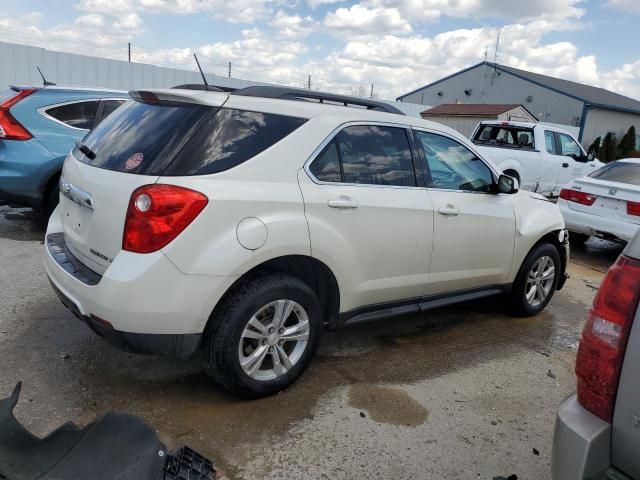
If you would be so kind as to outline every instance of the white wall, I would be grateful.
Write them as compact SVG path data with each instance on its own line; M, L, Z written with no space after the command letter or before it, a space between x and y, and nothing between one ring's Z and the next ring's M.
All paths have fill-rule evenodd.
M162 67L152 65L58 52L36 47L0 42L0 91L10 85L43 84L36 67L40 67L49 81L62 85L73 85L128 90L142 88L168 88L185 83L202 83L202 78L194 63L193 71ZM207 74L207 81L211 84L239 88L266 83L261 83Z
M601 109L589 109L587 115L587 119L584 127L582 143L587 147L599 136L604 137L609 131L616 132L618 142L633 124L636 128L637 133L640 133L640 115Z

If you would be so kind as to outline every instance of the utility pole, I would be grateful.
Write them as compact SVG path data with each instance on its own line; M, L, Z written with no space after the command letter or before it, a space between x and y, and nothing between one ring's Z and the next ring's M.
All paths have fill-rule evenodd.
M374 86L372 82L370 92L370 98L373 99L373 94Z
M228 78L231 78L231 62L228 62Z
M311 75L309 75L308 78L307 88L310 90L311 88Z
M131 44L129 41L128 46L128 61L131 62Z

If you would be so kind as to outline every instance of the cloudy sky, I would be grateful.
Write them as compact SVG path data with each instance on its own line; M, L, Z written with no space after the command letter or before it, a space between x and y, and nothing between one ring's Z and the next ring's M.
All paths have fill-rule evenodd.
M497 33L501 29L498 63L604 87L640 99L640 55L638 28L640 24L640 0L359 0L64 0L0 0L0 40L39 46L55 50L126 59L127 43L132 42L133 61L193 69L192 53L197 52L206 71L226 75L227 62L231 62L233 77L301 86L311 74L313 87L347 94L352 87L373 85L382 98L391 98L483 60L486 52L493 59Z

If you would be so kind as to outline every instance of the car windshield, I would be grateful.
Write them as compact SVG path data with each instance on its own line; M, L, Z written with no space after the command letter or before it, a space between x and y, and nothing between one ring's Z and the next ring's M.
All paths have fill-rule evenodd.
M610 163L590 174L589 177L601 180L628 184L636 186L640 186L640 163L619 161Z

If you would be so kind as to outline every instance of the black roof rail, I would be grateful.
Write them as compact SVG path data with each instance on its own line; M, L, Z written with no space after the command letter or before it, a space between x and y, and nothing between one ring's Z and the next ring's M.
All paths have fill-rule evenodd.
M193 84L184 84L176 86L170 88L175 89L200 90L214 91L221 92L233 92L237 90L236 88L216 85Z
M308 101L317 100L319 103L330 102L342 104L345 106L357 106L372 110L404 115L405 113L393 106L384 102L363 98L317 91L297 88L273 86L252 86L239 89L230 94L237 95L279 99Z

